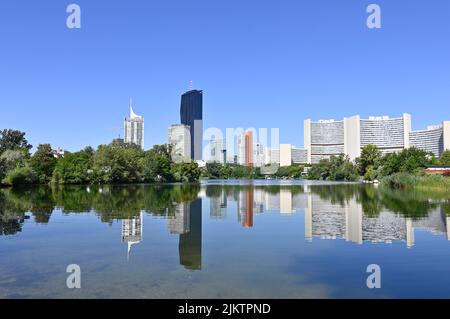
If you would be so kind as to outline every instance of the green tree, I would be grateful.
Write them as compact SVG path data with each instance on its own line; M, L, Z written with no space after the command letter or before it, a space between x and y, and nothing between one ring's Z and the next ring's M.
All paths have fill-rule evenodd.
M1 158L0 159L0 185L2 184L2 180L6 177L7 169L7 165L5 160Z
M303 166L298 166L292 165L294 166L284 167L279 167L278 171L275 174L276 177L283 178L294 179L298 179L302 177L303 170L304 170Z
M74 153L66 153L64 157L60 158L57 163L55 169L53 173L53 180L55 183L68 184L86 184L91 182L93 177L92 175L93 173L92 167L94 154L92 149L87 149L82 151Z
M42 144L38 146L37 150L31 158L30 161L30 165L33 170L37 175L38 179L40 183L47 183L51 180L55 166L57 161L53 154L52 148L51 148L50 144Z
M172 165L172 170L173 178L178 182L196 182L199 180L201 173L197 163L193 162L188 162L190 163L177 163Z
M338 156L332 156L328 159L323 159L317 164L311 167L308 173L308 179L319 180L346 181L353 181L358 179L358 172L356 167L350 160L348 156L342 154Z
M143 181L145 162L145 153L136 145L116 142L108 145L100 145L93 158L93 181L100 184L117 183L138 183Z
M170 145L156 145L150 150L145 152L145 159L146 159L144 175L146 181L151 182L170 182L174 181L174 179L171 168L172 168L171 147Z
M29 166L19 167L18 167L8 172L3 182L7 185L15 186L26 185L36 184L40 182L39 181L38 177L34 171L35 170L31 169Z
M25 137L25 133L20 131L9 129L5 129L0 132L0 154L7 150L20 150L24 152L24 155L28 155L32 147L28 142Z
M412 147L413 148L404 149L398 153L394 153L385 155L381 160L381 169L380 169L382 176L389 176L396 173L409 173L414 174L418 173L419 169L426 166L431 164L433 160L432 154L416 148Z
M356 160L358 168L359 174L363 177L367 172L368 169L371 165L372 169L372 170L376 170L378 166L382 156L381 152L376 145L366 145L361 151L361 156Z
M441 156L439 160L439 164L442 165L450 165L450 150L445 150Z
M375 166L369 165L371 166L368 166L364 175L364 179L368 181L374 181L377 177L377 173L374 167Z
M215 162L213 163L207 163L206 168L206 172L207 172L206 176L209 178L214 179L226 179L230 177L225 175L224 165Z
M8 171L13 169L17 167L21 167L25 166L26 162L26 159L22 151L16 150L6 150L0 155L0 159L4 160L4 162L6 166L6 170Z

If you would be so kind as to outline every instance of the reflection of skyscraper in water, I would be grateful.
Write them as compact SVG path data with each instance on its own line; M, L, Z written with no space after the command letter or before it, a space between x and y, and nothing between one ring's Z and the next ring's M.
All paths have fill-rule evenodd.
M345 233L345 238L347 241L351 241L359 244L363 243L362 220L363 215L362 208L356 201L352 199L353 200L349 200L345 206L345 218L346 222Z
M410 248L413 246L414 246L415 240L415 235L413 226L413 222L411 218L406 218L406 237L407 247Z
M292 214L293 210L292 201L292 194L291 189L280 189L280 213L283 214Z
M184 234L189 232L190 224L190 207L189 203L181 203L176 205L175 210L175 216L173 217L168 220L168 228L170 233L173 234Z
M189 204L189 219L188 219L190 223L189 232L180 235L179 246L179 250L180 264L184 266L186 269L195 270L200 270L202 263L202 199L198 198Z
M137 217L129 219L122 220L122 242L126 242L128 246L127 253L127 258L129 259L131 251L132 245L140 243L142 241L143 233L143 211Z
M227 198L226 193L222 190L220 197L211 197L210 200L210 218L213 219L225 219L227 214Z
M245 227L249 228L253 227L254 202L254 198L253 187L252 189L244 190L239 193L238 210L238 220L244 228Z

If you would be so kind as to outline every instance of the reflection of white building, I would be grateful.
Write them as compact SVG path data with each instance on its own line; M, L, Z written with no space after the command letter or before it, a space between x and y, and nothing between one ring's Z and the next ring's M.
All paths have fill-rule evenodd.
M126 242L128 246L127 253L127 258L129 258L131 251L132 245L138 244L142 241L143 235L143 211L137 217L129 219L122 220L122 242Z
M280 189L280 213L283 214L292 214L293 210L292 201L292 193L290 189Z
M308 194L307 206L305 209L305 238L310 242L315 236L324 239L343 239L361 244L365 241L376 243L392 243L396 241L402 241L406 243L407 247L413 247L415 243L415 229L424 229L435 234L444 234L449 238L448 224L449 220L441 210L440 208L430 212L426 218L415 220L387 211L382 211L375 217L370 217L364 214L361 204L354 199L346 201L343 205L339 204L333 204L328 200L321 199L318 195L312 194Z
M213 219L225 219L227 215L227 198L226 193L222 191L220 197L211 197L210 200L210 218Z
M180 203L176 205L175 210L175 216L171 217L168 221L168 228L170 233L173 234L184 234L189 232L190 230L190 223L189 219L190 215L190 204L188 203Z

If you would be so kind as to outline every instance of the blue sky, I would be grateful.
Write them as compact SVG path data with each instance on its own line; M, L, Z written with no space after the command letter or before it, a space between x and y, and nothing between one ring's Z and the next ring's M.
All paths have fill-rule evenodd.
M253 127L280 128L280 142L303 146L303 120L307 118L320 119L340 118L354 114L398 116L404 112L411 113L415 130L450 119L450 0L398 0L394 1L328 0L140 0L129 1L73 0L82 8L82 29L73 31L66 27L66 8L70 1L54 0L4 0L0 7L0 128L13 128L25 131L32 144L47 143L74 151L88 145L96 146L110 141L122 133L123 119L127 115L129 96L133 97L136 112L146 119L146 148L167 141L167 126L179 122L180 95L189 88L189 81L193 80L195 88L204 90L204 127ZM382 11L382 30L371 30L366 27L366 8L371 3L380 4Z

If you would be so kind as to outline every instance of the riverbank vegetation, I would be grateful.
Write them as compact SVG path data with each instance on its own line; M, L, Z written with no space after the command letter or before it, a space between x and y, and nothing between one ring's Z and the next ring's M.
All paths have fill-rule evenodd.
M201 171L196 162L176 163L171 159L171 147L166 145L156 145L151 150L143 151L138 146L117 141L107 145L100 145L96 151L91 146L74 153L65 152L64 156L57 156L49 144L43 144L38 146L36 151L33 155L29 154L32 147L27 141L23 132L3 129L0 133L0 184L9 186L39 184L92 184L147 183L196 182L200 179Z
M96 149L89 147L74 153L67 152L62 156L54 152L49 144L39 145L34 154L30 152L32 148L22 131L4 130L0 133L0 185L7 186L39 184L75 185L82 184L115 184L197 182L201 179L261 179L265 178L326 180L333 181L381 181L383 185L393 188L409 188L436 189L449 191L449 177L424 176L423 167L431 165L450 165L450 151L445 151L440 158L436 158L431 154L416 148L405 149L400 152L383 155L376 146L368 145L362 149L361 156L352 162L346 155L332 156L306 168L302 165L293 165L289 167L250 167L234 164L209 163L201 169L196 162L176 163L172 160L172 150L170 145L157 145L145 152L136 145L115 141L107 145L101 145Z
M413 147L395 153L383 154L375 145L368 145L362 149L361 156L353 162L347 157L343 155L337 156L322 160L309 170L308 178L316 180L349 181L370 181L368 182L380 181L383 185L398 189L415 188L423 190L450 191L450 178L447 176L430 176L425 174L424 167L436 165L450 165L450 151L445 151L440 158L436 158L432 154Z

